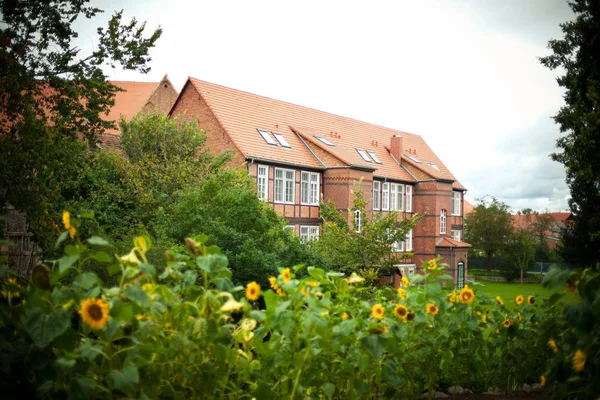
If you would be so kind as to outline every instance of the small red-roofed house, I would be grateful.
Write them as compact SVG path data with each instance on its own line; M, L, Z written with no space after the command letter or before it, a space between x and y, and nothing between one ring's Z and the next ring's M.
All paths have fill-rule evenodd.
M166 74L160 82L142 82L120 81L110 81L111 84L122 89L116 93L114 100L114 104L104 119L110 121L115 121L115 128L107 130L103 133L99 139L102 147L106 149L114 149L118 148L120 137L119 120L123 118L128 121L139 113L142 114L154 113L167 115L178 94Z
M420 136L237 90L195 79L189 78L170 111L171 116L183 115L198 122L207 133L207 147L216 154L231 148L235 154L232 163L247 169L250 176L256 180L258 195L288 221L289 227L304 240L318 239L320 231L320 200L332 200L350 222L354 215L349 211L353 200L352 190L359 182L368 203L367 212L374 214L398 210L403 218L410 218L416 213L424 217L402 243L395 244L391 252L412 252L414 256L396 267L405 275L414 274L422 262L438 257L450 267L457 285L462 287L466 278L468 244L463 242L464 194L466 190Z
M527 230L532 230L537 222L537 217L550 217L548 229L543 234L543 238L550 251L555 251L561 241L561 234L563 229L569 224L571 213L569 212L549 212L551 213L535 214L516 214L512 215L513 225L515 228Z

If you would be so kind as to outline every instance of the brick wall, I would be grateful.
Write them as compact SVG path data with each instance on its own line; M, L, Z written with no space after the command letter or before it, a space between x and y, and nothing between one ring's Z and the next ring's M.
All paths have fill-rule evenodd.
M190 82L187 82L182 91L181 95L171 111L171 116L175 117L181 115L188 120L196 120L201 128L206 131L207 139L207 147L212 154L219 154L226 150L234 150L234 158L229 162L230 166L237 166L241 167L245 160L244 156L237 148L223 128L206 103Z
M169 112L178 94L169 80L165 77L157 86L157 87L150 96L147 102L142 108L142 114L155 113L165 115Z

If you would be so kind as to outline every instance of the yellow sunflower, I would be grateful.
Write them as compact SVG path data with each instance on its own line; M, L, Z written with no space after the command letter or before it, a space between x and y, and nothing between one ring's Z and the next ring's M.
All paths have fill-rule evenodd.
M253 281L248 284L246 288L246 298L251 301L255 301L259 299L261 290L260 286L257 282Z
M281 274L283 282L286 283L290 281L291 279L291 272L289 268L285 268Z
M272 276L268 278L271 288L275 291L276 291L280 288L279 287L276 282L276 278Z
M522 295L518 295L515 299L515 301L517 305L521 305L524 301L524 297Z
M529 305L533 305L535 303L535 299L534 296L528 296L527 301Z
M385 325L384 327L383 325L382 334L386 334L389 333L388 329Z
M408 287L409 285L409 281L407 277L402 277L401 281L403 286L404 287Z
M394 309L394 313L396 317L402 320L406 320L409 312L408 313L408 309L403 305L399 304L400 305L396 305Z
M483 323L487 323L487 311L489 310L485 310L484 314L482 316L481 320Z
M552 352L556 353L560 350L559 349L554 339L552 338L551 337L548 341L548 342L549 347L554 351Z
M372 308L372 316L377 319L381 320L383 318L384 312L384 307L379 304L375 304Z
M407 297L407 293L403 288L399 287L397 290L399 295L401 299L405 299Z
M452 291L452 293L450 295L449 301L452 303L456 302L456 291Z
M438 266L436 261L434 260L429 260L427 264L427 269L430 270L436 270Z
M109 305L102 299L89 298L83 301L80 308L79 312L84 322L91 326L93 328L98 330L105 326L109 319Z
M583 371L586 360L586 355L581 350L577 350L577 351L573 356L571 363L572 363L573 370L578 373L582 371Z
M473 290L465 286L460 292L459 295L459 300L464 303L468 304L474 300L475 295Z
M431 303L427 305L426 309L426 313L431 315L434 316L438 314L439 313L439 309L435 304Z
M352 285L364 282L365 279L356 274L354 271L348 279L348 284Z
M514 322L510 319L505 319L505 321L503 323L504 328L508 328L507 329L511 327L513 323Z
M349 316L347 312L344 312L342 315L342 320L345 320L349 318Z
M409 311L407 316L407 320L410 321L414 319L415 317L415 316L414 312L410 311Z
M501 297L500 296L496 296L496 300L500 305L504 305L504 303Z
M546 379L544 375L543 374L540 378L540 386L544 387L546 383Z
M70 238L72 239L74 238L76 233L76 229L71 223L70 217L70 213L67 211L63 211L63 212L62 216L64 228L68 230Z

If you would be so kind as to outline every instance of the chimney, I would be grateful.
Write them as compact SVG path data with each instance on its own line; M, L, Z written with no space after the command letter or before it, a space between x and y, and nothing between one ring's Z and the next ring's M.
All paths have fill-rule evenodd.
M401 160L401 156L403 152L402 139L402 137L400 136L393 135L391 139L390 146L390 153L400 164Z

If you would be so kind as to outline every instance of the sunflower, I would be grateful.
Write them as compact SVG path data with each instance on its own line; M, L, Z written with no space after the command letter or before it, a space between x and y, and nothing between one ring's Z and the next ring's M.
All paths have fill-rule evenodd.
M431 315L434 316L438 314L439 313L439 309L435 304L431 303L426 306L426 313Z
M259 284L254 281L248 284L246 288L246 298L251 301L255 301L259 299L261 289Z
M384 327L383 325L382 334L386 334L389 333L388 329L385 325Z
M515 299L515 301L517 305L521 305L524 301L524 297L522 295L518 295Z
M560 350L559 349L554 339L552 338L550 338L547 343L551 349L552 349L554 353L556 353Z
M277 286L276 278L272 276L268 278L271 288L275 291L277 291L279 288L278 284Z
M487 311L489 310L485 310L484 314L482 316L481 320L483 323L487 323Z
M452 303L456 302L456 291L452 291L452 293L450 295L449 301Z
M63 211L63 212L62 216L64 228L68 230L70 238L72 239L74 238L76 233L76 229L71 223L70 217L70 213L67 211Z
M427 269L430 270L436 270L438 266L436 261L434 260L429 260L427 264Z
M504 305L504 303L501 297L500 296L496 296L496 300L500 305Z
M93 328L99 330L107 324L109 317L109 307L107 303L102 299L89 298L83 301L80 308L79 312L84 322L91 326Z
M407 320L410 321L414 319L415 317L415 316L414 312L410 311L409 311L407 316Z
M521 321L523 320L523 318L521 314L520 313L519 311L517 315L518 315L518 320Z
M395 306L394 311L395 316L400 319L405 320L407 319L408 313L409 313L407 308L403 305L400 304Z
M403 286L404 287L408 287L409 285L409 281L407 277L402 277L401 281Z
M290 281L291 279L291 272L289 268L285 268L282 272L281 274L283 282L286 283Z
M578 282L578 281L573 282L571 279L568 279L565 284L565 287L568 292L572 294L575 293Z
M372 308L372 316L377 319L381 320L383 318L384 312L384 307L379 304L375 304Z
M306 286L302 286L301 291L301 292L305 297L309 295L306 289Z
M399 287L397 290L399 295L401 299L405 299L407 297L407 293L403 288Z
M508 328L507 329L511 327L513 323L514 322L510 319L505 319L505 321L503 323L504 328Z
M345 311L342 315L342 320L345 320L349 318L349 314L346 312Z
M583 371L586 360L586 355L581 350L577 350L577 351L573 356L571 363L572 363L573 370L578 373L582 371Z
M459 300L464 303L468 304L473 301L473 300L475 296L474 291L466 286L460 291L459 296Z
M540 386L544 387L546 383L546 378L543 374L540 378Z
M529 305L533 305L535 303L535 299L534 296L530 296L532 295L528 296L527 301Z

